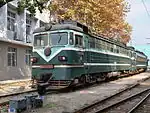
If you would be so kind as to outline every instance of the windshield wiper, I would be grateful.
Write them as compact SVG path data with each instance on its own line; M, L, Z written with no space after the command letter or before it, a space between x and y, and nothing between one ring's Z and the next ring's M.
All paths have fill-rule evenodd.
M58 44L59 43L60 43L62 36L61 37L60 32L58 32L59 36Z
M60 37L58 41L58 43L60 43L62 36L60 34Z

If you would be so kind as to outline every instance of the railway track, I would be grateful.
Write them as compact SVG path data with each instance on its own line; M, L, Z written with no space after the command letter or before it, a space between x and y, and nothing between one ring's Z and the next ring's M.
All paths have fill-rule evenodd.
M22 92L14 93L6 95L4 95L0 96L0 107L1 107L5 106L9 104L9 100L12 98L17 97L22 97L26 95L33 94L37 94L37 90L29 90L31 91L26 91ZM57 91L59 90L54 90L49 92L45 95L53 94L56 93L54 94L61 93L65 93L69 91L70 90L65 90ZM129 88L122 91L120 93L130 89L140 84L138 83L136 84L135 84L129 87ZM79 88L75 89L77 90L81 89ZM88 86L91 87L93 86ZM115 78L114 80L116 80ZM98 83L97 85L99 85Z
M142 100L132 109L130 113L149 113L150 109L150 105L149 107L150 103L150 95L148 95L144 98L142 99L144 100Z
M107 113L105 112L110 113L131 113L135 110L137 109L137 108L143 101L149 97L150 93L150 89L149 87L150 85L146 86L148 85L141 85L144 83L149 82L150 84L150 80L149 79L147 80L141 84L140 83L133 85L128 88L121 91L116 94L104 99L97 102L93 104L87 106L74 112L75 113Z
M27 95L33 95L31 94L36 95L38 95L37 90L35 89L31 90L22 92L13 93L5 95L1 95L0 98L0 107L3 107L8 105L9 104L9 100L15 97L20 98L18 97L23 97ZM57 90L53 89L55 90L52 90L46 94L44 95L46 96L51 94L55 94L68 92L67 88L66 90L61 89L63 90L55 89Z
M101 109L98 109L93 112L98 113L105 113L103 112L111 113L115 113L113 112L120 113L118 112L127 113L133 113L134 110L137 109L138 105L140 105L150 94L150 89L145 89L147 90L144 90L140 92L138 92L138 93L123 99L117 102L105 107ZM140 100L141 101L137 102L136 101L137 97L139 101ZM134 102L135 104L136 105L132 105ZM129 103L133 103L131 104ZM130 105L130 108L129 106Z
M15 97L19 97L30 94L36 94L36 90L31 90L27 91L15 93L5 95L1 95L0 98L0 105L1 107L4 106L8 105L10 99Z
M139 102L134 106L133 105L132 109L129 109L131 110L127 113L134 113L138 108L138 107L144 103L146 99L148 99L150 95L150 91L148 91L148 94Z

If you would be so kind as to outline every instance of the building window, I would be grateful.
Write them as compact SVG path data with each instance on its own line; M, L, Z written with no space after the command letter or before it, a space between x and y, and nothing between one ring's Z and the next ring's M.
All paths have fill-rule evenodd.
M29 65L31 64L30 59L31 59L31 55L32 51L27 49L26 51L25 60L26 64Z
M45 23L41 21L40 22L40 27L46 26L45 25Z
M30 35L31 27L31 22L32 22L30 18L27 18L26 21L26 34L29 35Z
M7 29L11 31L15 31L15 24L16 14L12 12L8 11L7 12Z
M30 40L31 36L30 38L31 26L31 22L32 24L31 18L27 16L26 23L26 42L29 43L31 42L31 38Z
M17 49L16 48L8 47L8 66L17 66Z

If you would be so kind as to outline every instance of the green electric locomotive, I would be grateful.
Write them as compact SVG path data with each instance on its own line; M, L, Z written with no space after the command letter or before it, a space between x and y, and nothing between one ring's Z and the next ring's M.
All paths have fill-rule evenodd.
M32 62L32 78L38 85L38 90L43 93L50 86L59 86L64 87L75 86L79 84L83 84L103 80L109 77L111 72L128 72L137 70L136 67L136 53L133 47L129 47L117 41L100 36L95 35L91 33L87 27L77 22L71 21L64 21L57 24L49 24L45 27L37 28L34 32L33 51L33 55L31 60ZM144 63L142 65L146 67L142 66L146 71L147 64ZM148 62L147 61L146 57L144 62Z
M144 53L137 50L135 51L136 55L136 70L140 71L138 72L146 71L147 69L148 63L148 59L146 55Z

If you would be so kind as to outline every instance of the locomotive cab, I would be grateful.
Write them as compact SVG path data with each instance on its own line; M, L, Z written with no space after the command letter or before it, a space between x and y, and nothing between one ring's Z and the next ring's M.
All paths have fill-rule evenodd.
M45 77L43 76L47 76L46 79L49 74L49 79L52 75L52 72L48 72L48 70L52 70L53 69L55 65L59 64L63 64L67 63L67 56L65 55L61 55L56 57L58 58L55 58L57 53L60 52L61 48L62 48L68 45L68 32L61 31L55 31L51 33L50 32L40 33L34 35L34 44L33 55L31 60L32 62L33 73L32 73L34 76L34 67L36 71L37 70L38 66L41 71L37 72L35 75L39 80L43 78ZM42 73L38 75L38 73Z
M65 87L70 85L74 79L74 76L80 76L79 72L80 73L84 73L83 58L84 54L83 49L84 42L83 41L83 35L84 34L80 33L84 31L80 28L69 24L66 24L62 25L54 25L48 29L46 31L45 27L39 28L34 31L33 51L33 55L31 60L32 62L32 77L33 81L37 80L36 81L37 84L48 86L55 86L57 85Z

